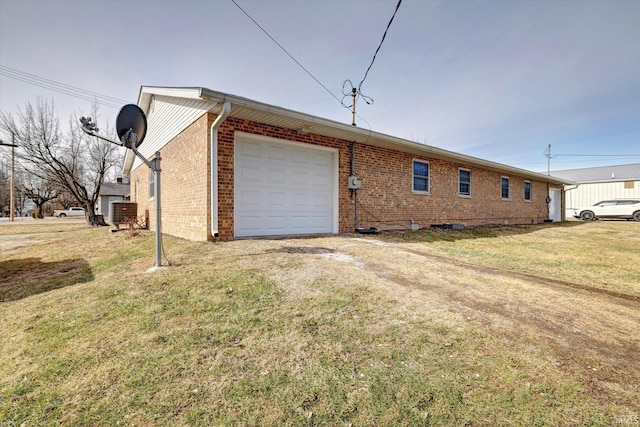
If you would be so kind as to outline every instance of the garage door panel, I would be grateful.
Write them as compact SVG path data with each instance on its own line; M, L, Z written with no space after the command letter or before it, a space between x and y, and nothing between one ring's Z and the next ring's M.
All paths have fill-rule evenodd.
M290 206L295 209L305 208L309 208L309 200L310 198L308 193L296 192L298 193L290 193Z
M306 215L300 216L292 215L291 218L291 227L292 231L297 232L302 232L307 229L308 229L309 224L308 223L308 218Z
M262 158L262 145L257 143L246 142L239 148L238 153L244 156L250 156L258 158Z
M296 234L329 233L333 231L337 206L333 206L337 199L334 195L335 188L335 153L323 151L311 146L294 146L290 143L244 141L239 138L236 142L235 168L236 172L235 184L235 236L241 237Z
M291 150L291 159L293 163L306 164L310 163L309 162L309 153L306 151L299 150L293 149L295 150Z
M275 161L286 161L287 159L287 151L284 147L280 147L271 145L267 145L266 147L267 155L267 159Z
M286 220L286 216L268 215L266 218L266 230L272 234L280 234L286 230L285 226Z
M263 204L263 193L256 191L246 191L241 194L239 202L241 206L248 208L255 208Z
M331 185L332 180L330 175L326 174L319 174L317 173L313 175L313 179L312 182L314 187L322 187Z
M252 167L244 166L239 169L239 176L240 182L245 183L258 183L262 179L263 173L259 167Z
M280 169L276 169L271 167L267 170L266 175L268 182L262 182L261 185L265 186L269 186L275 183L281 184L285 184L287 181L287 177L286 172ZM263 181L262 177L259 181ZM264 174L261 175L264 177Z
M326 153L318 153L313 155L313 163L314 165L323 166L330 166L331 156Z
M310 207L314 210L319 210L324 206L325 206L329 203L331 203L331 199L329 195L323 194L314 194L310 199Z
M263 220L261 216L256 215L254 216L244 215L235 226L244 233L255 233L260 232L263 225Z
M278 192L273 191L266 193L266 205L270 210L280 208L280 209L284 208L287 204L288 200L288 194L285 192Z

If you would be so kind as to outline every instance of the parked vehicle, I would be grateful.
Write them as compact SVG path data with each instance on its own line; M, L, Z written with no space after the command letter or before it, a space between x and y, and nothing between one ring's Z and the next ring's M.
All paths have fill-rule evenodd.
M63 210L55 210L54 212L54 216L57 217L64 218L62 217L73 216L85 216L85 212L84 208L80 207L70 207L70 208Z
M602 218L611 218L632 219L636 221L640 221L640 200L636 199L613 199L596 203L593 206L578 208L574 210L574 217L585 221L596 220Z

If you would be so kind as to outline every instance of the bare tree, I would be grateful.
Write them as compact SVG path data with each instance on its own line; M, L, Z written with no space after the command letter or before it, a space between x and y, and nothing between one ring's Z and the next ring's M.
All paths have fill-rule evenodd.
M12 114L0 113L0 127L7 132L13 132L19 149L16 155L31 174L44 182L48 182L51 188L66 192L81 206L86 210L88 223L99 224L94 209L103 180L110 170L119 164L121 156L117 146L105 143L82 132L77 115L71 116L68 134L63 138L53 104L38 98L35 105L27 101L24 110L19 109L15 119ZM93 106L93 117L98 117L97 107Z
M25 170L21 170L19 174L21 177L19 185L16 185L20 193L25 195L29 199L36 205L34 216L36 218L43 218L43 206L48 202L58 197L59 191L50 180L44 180L33 174L32 174Z

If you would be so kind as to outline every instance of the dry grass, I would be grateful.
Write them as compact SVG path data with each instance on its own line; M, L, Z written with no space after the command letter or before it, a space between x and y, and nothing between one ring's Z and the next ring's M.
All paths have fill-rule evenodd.
M218 244L188 242L166 236L165 245L174 266L149 275L144 271L153 264L153 233L143 232L138 236L86 228L60 233L65 236L3 252L0 266L13 266L0 288L7 295L0 311L0 425L408 425L632 425L639 421L638 367L604 363L608 358L596 351L581 356L566 349L594 344L586 334L567 333L558 318L555 331L538 325L558 315L576 316L569 327L578 328L590 320L560 305L552 314L542 302L563 296L570 307L593 301L592 315L608 308L610 328L620 328L620 334L603 329L609 345L628 352L631 362L639 344L630 333L639 316L637 303L551 287L503 274L452 264L445 253L472 263L483 249L482 237L446 240L422 233L407 239L335 237L330 238L241 241ZM548 245L577 227L542 227L510 236L522 240L545 232ZM596 224L591 233L611 233L607 225ZM55 288L42 288L54 276L60 279ZM38 258L40 272L24 268Z
M570 222L562 224L484 228L473 228L462 231L446 231L432 230L424 232L390 234L389 238L407 241L428 243L430 248L437 249L447 256L461 261L535 275L542 277L570 282L577 285L596 288L611 292L640 298L640 252L640 223L621 221L599 221L595 222Z

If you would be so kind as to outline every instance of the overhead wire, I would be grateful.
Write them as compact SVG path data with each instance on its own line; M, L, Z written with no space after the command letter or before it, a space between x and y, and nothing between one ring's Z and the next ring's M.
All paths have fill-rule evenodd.
M2 65L0 65L0 75L16 80L66 95L89 101L95 102L101 105L112 108L120 108L122 104L128 103L128 101L81 88L26 72Z
M375 102L372 97L367 96L362 93L362 86L368 75L386 38L389 29L397 13L403 0L399 0L392 15L388 23L378 46L375 51L371 61L364 75L357 88L357 90L348 78L343 84L343 99L341 103L345 107L344 101L345 97L351 95L353 98L353 104L346 108L352 108L353 113L356 115L355 110L355 106L359 98L364 100L366 104L371 105ZM348 81L351 87L351 92L345 94L344 87Z
M342 104L342 101L337 97L317 78L305 67L290 53L268 32L247 12L234 0L231 0L234 4L239 9L261 30L284 52L303 70L315 81L328 93L335 99Z
M560 153L562 154L553 154L553 157L563 156L566 157L640 157L640 154L564 154Z
M365 73L365 74L358 86L358 92L361 92L362 85L366 79L368 74L374 63L378 53L386 37L388 31L403 0L399 0L397 4L393 14L384 32L381 40L374 54L371 62Z

